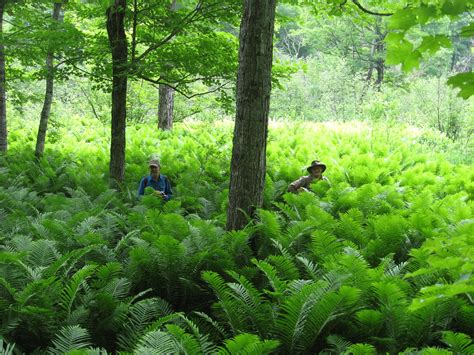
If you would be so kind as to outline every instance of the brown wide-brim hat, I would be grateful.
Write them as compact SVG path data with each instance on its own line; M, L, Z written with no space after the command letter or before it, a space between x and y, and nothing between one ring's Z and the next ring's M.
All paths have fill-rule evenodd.
M318 166L322 167L323 170L322 171L323 173L326 169L326 165L323 163L317 160L314 160L308 168L307 166L307 170L309 174L311 170L311 169Z

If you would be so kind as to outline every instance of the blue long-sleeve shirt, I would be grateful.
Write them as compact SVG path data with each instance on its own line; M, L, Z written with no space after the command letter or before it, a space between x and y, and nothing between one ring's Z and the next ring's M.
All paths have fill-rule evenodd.
M138 192L138 196L144 195L145 187L152 187L154 190L164 192L165 196L164 200L167 201L172 198L172 192L170 183L168 178L164 175L160 174L158 180L154 180L151 175L146 176L141 179L139 186Z

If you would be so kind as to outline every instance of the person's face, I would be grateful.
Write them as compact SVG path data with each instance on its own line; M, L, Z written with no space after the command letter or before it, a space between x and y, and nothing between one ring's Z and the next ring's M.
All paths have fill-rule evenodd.
M321 166L317 166L313 167L310 171L312 176L317 177L321 176L323 169Z
M160 172L160 167L158 166L150 166L150 175L154 176L155 177L159 176Z

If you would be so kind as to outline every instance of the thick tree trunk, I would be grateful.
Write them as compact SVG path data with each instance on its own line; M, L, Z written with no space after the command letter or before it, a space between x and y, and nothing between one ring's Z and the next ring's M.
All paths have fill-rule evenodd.
M128 53L127 42L124 25L125 12L127 4L125 0L114 0L113 4L107 9L107 31L112 54L113 63L112 68L113 81L112 85L112 106L110 161L109 170L112 186L117 182L122 182L124 178L125 168L126 125L126 106Z
M38 131L36 144L35 155L38 158L43 155L45 144L46 135L47 129L50 113L53 97L54 75L54 61L53 56L54 54L52 50L49 50L47 54L46 63L46 87L45 96L40 118L40 122ZM61 21L61 12L62 2L54 2L53 21Z
M171 130L173 125L173 119L174 97L174 90L170 87L166 85L160 84L159 87L159 96L158 119L158 128L164 130Z
M6 86L5 63L5 57L3 37L3 19L5 3L4 1L0 1L0 152L6 152L8 147L7 142L7 127L6 104L6 91L5 84Z
M237 85L237 108L234 132L229 197L229 205L227 213L227 230L242 229L247 223L246 215L253 216L255 209L263 204L263 192L266 168L266 149L268 126L268 119L271 85L271 78L273 39L276 0L246 0L240 30L239 67Z

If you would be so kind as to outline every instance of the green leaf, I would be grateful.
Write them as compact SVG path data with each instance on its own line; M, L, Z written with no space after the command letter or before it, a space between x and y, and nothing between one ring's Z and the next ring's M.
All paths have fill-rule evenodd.
M468 25L464 26L461 30L460 35L463 37L470 37L474 36L474 22L472 22Z
M423 4L419 7L418 12L418 21L420 24L424 24L429 21L430 18L436 18L437 16L437 12L435 7L433 6L427 6Z
M402 64L402 68L404 71L408 71L419 66L419 62L421 57L421 53L418 49L414 50L412 49L414 48L412 43L404 38L403 34L397 33L392 33L387 36L388 47L387 50L386 64L393 65Z
M391 16L388 24L388 28L394 30L403 30L405 31L417 24L417 14L415 10L410 8L407 8L397 11Z
M448 48L452 46L450 39L445 35L435 35L433 36L427 36L423 37L423 40L421 44L418 48L419 51L423 53L423 52L427 52L432 55L436 53L441 47Z
M442 7L442 12L447 15L456 16L461 14L468 10L467 4L468 2L464 0L448 0L450 1L446 1Z
M474 73L471 72L467 73L461 73L453 76L448 79L447 83L452 86L456 88L460 88L460 92L457 95L465 99L467 99L474 95Z

